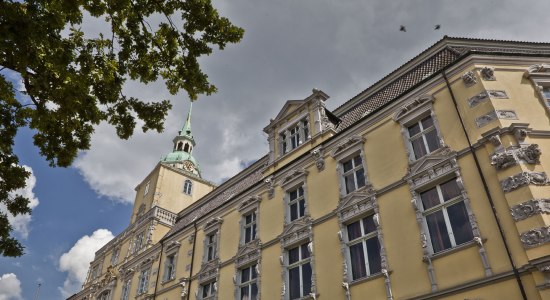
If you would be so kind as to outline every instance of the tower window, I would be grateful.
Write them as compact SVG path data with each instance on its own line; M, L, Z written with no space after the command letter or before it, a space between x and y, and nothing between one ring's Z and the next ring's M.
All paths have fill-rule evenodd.
M192 182L189 180L185 180L184 185L183 192L186 194L191 195L192 191Z
M184 150L182 151L189 153L190 151L190 149L189 144L186 143L184 147Z
M177 145L176 151L177 150L178 151L182 151L182 147L183 143L181 142L180 141Z

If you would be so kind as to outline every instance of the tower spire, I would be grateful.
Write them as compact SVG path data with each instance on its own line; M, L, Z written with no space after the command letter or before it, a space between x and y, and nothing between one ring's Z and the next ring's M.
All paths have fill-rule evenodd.
M179 134L180 136L184 136L189 138L193 140L193 137L191 131L191 122L192 106L193 102L191 100L189 110L186 121L182 129Z
M191 129L192 101L191 102L186 120L183 127L173 139L173 151L161 159L161 162L168 164L174 167L183 169L200 177L200 170L198 164L192 155L193 150L196 143L192 134Z

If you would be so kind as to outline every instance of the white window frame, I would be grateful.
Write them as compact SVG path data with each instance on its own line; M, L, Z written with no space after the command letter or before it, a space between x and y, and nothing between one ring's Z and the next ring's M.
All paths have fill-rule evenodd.
M117 247L113 249L110 260L110 264L113 266L117 264L118 263L118 259L120 254L120 247Z
M436 151L442 147L442 145L438 129L436 125L434 117L430 114L425 114L411 122L407 123L406 128L406 133L408 140L408 145L410 153L410 160L417 160L422 158ZM421 139L426 153L420 157L417 158L414 152L413 141L417 140ZM427 134L435 130L437 142L440 146L432 151L430 150L427 135ZM411 137L409 128L414 127L412 126L419 125L420 130L421 131ZM432 121L432 127L424 128L422 121L429 117Z
M257 210L253 210L242 215L242 244L247 244L257 239ZM247 231L250 231L250 240L247 241L246 236ZM247 222L247 217L249 217L249 215L251 220L248 224Z
M184 182L183 193L189 195L193 194L192 193L193 183L191 180L187 179Z
M147 293L148 289L150 273L151 270L150 267L144 269L140 271L140 273L138 277L138 284L137 288L136 295L140 295L146 293Z
M209 262L216 259L218 257L217 244L218 236L217 238L218 232L219 231L215 230L205 235L205 262Z
M197 298L202 300L209 299L215 299L217 295L217 280L214 280L203 283L200 284L200 290L199 294ZM203 293L208 290L207 295Z
M400 124L406 151L409 158L409 162L411 163L426 157L440 149L445 147L444 141L436 115L433 108L434 97L430 95L424 95L415 98L400 108L394 116L394 120ZM429 115L432 119L434 129L436 132L439 145L439 148L417 159L415 156L411 141L411 137L409 135L409 127L418 123ZM430 151L425 138L426 137L422 136L423 141L427 151ZM418 134L422 134L429 131L422 131Z
M312 253L309 252L308 242L306 242L287 249L286 248L285 255L285 261L286 277L285 282L288 290L285 295L285 299L293 300L294 299L301 299L310 295L314 290L314 275L312 261ZM290 286L291 288L290 279L290 270L295 268L299 268L299 274L300 288L299 292L300 296L299 298L290 298ZM305 294L304 287L303 268L305 264L309 264L311 271L310 293ZM290 250L296 249L297 247L299 255L299 260L291 264L290 263L290 255L289 257ZM308 257L304 258L304 251L308 252Z
M144 187L143 197L144 195L144 197L149 193L150 185L151 181L149 179Z
M360 192L370 185L365 157L364 146L366 140L363 136L355 135L348 138L331 150L331 155L337 162L337 172L339 187L340 198L346 197L348 195ZM353 169L354 172L360 169L360 166L356 166L351 170L344 172L344 163L355 158L357 156L361 157L361 164L365 181L365 185L361 187L357 187L356 178L356 174L354 174L354 180L356 188L353 192L347 193L345 178L345 175L349 175Z
M546 110L550 113L550 97L546 97L544 93L544 89L550 89L550 64L549 62L531 66L525 73L524 76L527 78L529 78L535 87L541 98L542 103Z
M286 206L288 218L288 222L292 222L299 219L304 217L306 215L305 210L306 205L305 192L304 185L302 184L286 192L287 202ZM292 218L293 209L293 205L295 205L296 214L296 218ZM302 201L304 209L303 215L299 214ZM295 191L296 197L292 199L292 195Z
M289 124L283 128L279 130L277 137L278 137L279 153L279 157L291 152L295 149L298 148L311 138L311 131L308 112L302 115L287 123Z
M422 223L426 236L427 241L432 254L438 254L449 250L461 245L456 243L456 241L449 216L447 210L447 208L463 201L466 211L468 224L470 228L472 239L461 244L465 244L473 240L476 236L471 224L472 223L470 215L469 205L465 202L465 198L463 194L463 190L458 182L456 177L450 177L433 184L429 188L425 188L419 191L416 191L418 202L417 204L421 210L423 218ZM437 212L441 211L443 215L447 232L451 245L449 248L442 249L436 252L433 246L433 243L427 221L427 216ZM441 185L454 180L460 190L460 194L454 198L444 201L442 192ZM423 203L420 195L424 192L435 189L436 189L438 197L440 203L428 209L424 209Z
M258 266L257 262L253 262L255 263L237 269L237 282L236 284L238 292L237 293L237 300L240 300L242 297L242 288L247 287L248 285L249 291L248 296L250 297L252 293L252 285L255 284L257 289L256 299L259 299L259 278L258 280L259 275L257 271L257 266ZM242 282L242 272L247 269L249 270L249 280L245 282ZM252 276L254 273L255 277L253 279Z
M135 253L139 252L144 246L145 236L145 230L136 234L133 245L133 251L131 252Z
M121 295L121 300L129 300L129 293L130 295L132 281L130 277L129 279L125 280L122 288Z
M175 279L176 275L177 261L177 252L173 251L175 252L169 253L167 254L165 259L163 275L163 279L162 282L166 282ZM171 264L170 261L170 257L171 259Z
M377 218L376 214L372 212L371 213L364 215L359 218L356 218L351 221L349 221L344 224L345 233L346 241L345 239L346 249L346 257L349 267L349 279L352 281L356 281L364 279L381 273L383 268L382 261L382 253L381 244L378 227L375 218ZM354 266L351 256L351 247L358 244L362 244L363 252L363 257L365 261L366 274L363 277L353 278L353 274ZM367 241L373 238L376 237L378 241L378 245L380 246L378 253L380 256L381 263L380 270L372 274L370 270L370 265L368 257L369 250L366 244ZM350 225L355 223L359 221L361 236L352 240L350 240L348 228ZM374 225L376 226L375 230L365 235L364 226L364 220L372 215Z
M360 153L357 153L348 158L343 160L340 162L342 169L342 174L343 188L345 195L349 194L366 186L367 181L366 177L364 164L364 160ZM346 178L352 174L353 182L353 190L348 191L347 189ZM358 176L357 174L361 169L363 173L363 185L359 186ZM351 170L345 171L344 166L347 162L351 162L352 166ZM356 158L359 158L361 161L361 163L356 165Z
M307 201L308 194L306 185L308 172L303 169L295 169L290 171L283 179L280 184L284 192L283 202L285 215L285 224L289 224L296 221L301 219L309 215L308 200ZM297 203L298 214L299 216L299 201L304 201L304 215L295 219L296 220L291 220L291 206L293 203ZM303 191L303 195L291 200L290 197L291 192L296 191L301 188Z

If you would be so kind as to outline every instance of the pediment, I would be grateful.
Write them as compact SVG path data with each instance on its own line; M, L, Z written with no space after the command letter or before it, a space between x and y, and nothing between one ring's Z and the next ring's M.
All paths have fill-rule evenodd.
M218 217L210 219L207 223L206 223L204 227L204 231L208 231L216 227L222 223L223 221L224 220L219 217Z
M285 175L285 176L281 182L281 185L284 186L289 184L297 180L301 179L306 176L307 176L308 172L306 170L302 169L293 169Z
M412 163L409 169L409 175L413 176L423 171L441 163L450 159L451 158L456 158L456 152L452 150L448 147L443 147L431 153Z
M400 108L398 112L394 115L394 120L399 121L401 121L412 113L417 111L426 105L430 104L434 101L434 97L430 95L423 95L409 102Z
M288 100L280 111L277 115L273 122L277 122L283 119L292 114L292 113L306 102L305 100Z
M244 245L240 246L235 257L235 262L238 268L239 267L246 264L247 264L252 261L257 260L258 260L260 256L261 242L257 239L253 241Z
M199 281L200 282L208 281L209 280L217 276L219 272L219 269L220 263L219 259L215 259L206 263L203 263L200 270L198 275Z
M242 211L247 209L248 208L258 204L261 200L261 197L257 196L252 196L242 201L238 208L239 211Z
M366 199L374 199L375 197L375 191L372 186L373 185L368 184L368 185L361 189L355 191L345 196L340 199L339 208L343 208L351 206Z
M343 153L349 149L360 143L364 143L366 139L364 137L357 135L355 135L350 137L336 147L331 153L331 157L336 157Z
M261 246L261 243L259 239L257 239L250 242L239 247L236 255L237 257L240 256L247 254L247 253L259 250Z
M290 223L285 226L282 233L281 232L281 236L284 236L298 232L304 229L306 229L310 230L311 224L311 219L308 217L304 217L299 219L298 219Z

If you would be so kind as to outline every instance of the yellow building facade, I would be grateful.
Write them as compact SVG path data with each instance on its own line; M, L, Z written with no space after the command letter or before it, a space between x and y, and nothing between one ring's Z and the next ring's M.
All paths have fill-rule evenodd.
M263 130L268 134L269 152L244 170L217 187L201 177L199 166L191 154L195 145L189 119L174 140L174 148L137 187L133 213L129 227L97 252L82 290L69 299L347 299L550 299L550 182L547 173L550 168L550 44L465 39L446 37L333 111L325 108L328 95L318 89L302 100L289 100Z

